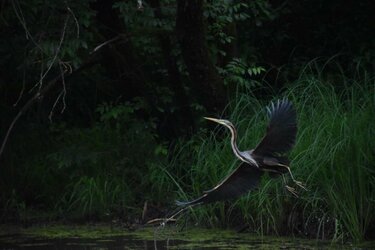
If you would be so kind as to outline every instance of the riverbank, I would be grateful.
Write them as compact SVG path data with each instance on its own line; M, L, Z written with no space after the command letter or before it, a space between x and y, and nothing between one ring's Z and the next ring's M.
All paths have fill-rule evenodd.
M203 128L191 137L177 139L168 148L145 130L140 133L136 133L141 125L137 121L132 124L119 122L118 126L112 127L106 112L100 121L87 128L68 128L56 131L57 127L52 127L42 148L38 148L32 143L39 142L37 134L30 134L29 143L22 144L35 148L35 152L29 154L12 151L15 163L21 155L29 156L18 165L9 164L9 168L2 168L2 183L0 222L18 222L27 227L48 221L78 222L101 221L125 224L125 228L136 228L149 220L162 217L175 209L175 200L190 200L200 196L203 191L214 187L240 164L231 149L227 130L221 127ZM280 95L273 95L273 99L287 97L297 109L298 131L296 144L290 153L291 169L295 178L304 183L308 190L298 189L298 197L291 195L285 188L282 178L277 179L264 176L260 182L259 188L235 200L194 207L186 212L180 220L192 225L214 228L234 228L238 226L258 235L276 235L295 236L344 242L352 241L359 242L375 239L375 184L374 179L375 117L374 78L365 72L361 75L326 74L318 68L306 68L296 81L291 83ZM238 143L241 150L252 149L265 133L267 122L265 107L271 98L257 99L250 93L239 92L224 112L226 118L235 123L239 137ZM293 185L290 178L286 177L288 184ZM123 105L115 108L127 110Z
M257 235L246 233L237 233L231 230L226 230L195 228L181 229L175 226L157 227L145 227L134 230L130 230L104 223L78 224L67 224L51 223L53 224L33 226L26 228L14 225L0 225L0 248L22 247L22 249L47 249L51 247L59 247L59 249L94 249L98 247L102 249L109 249L112 247L126 247L134 249L154 249L166 247L174 247L180 249L205 248L225 249L232 248L239 249L244 248L271 249L275 248L290 249L300 248L309 249L368 249L375 246L375 242L364 242L360 244L344 243L346 244L335 243L330 241L314 240L286 237L261 237Z

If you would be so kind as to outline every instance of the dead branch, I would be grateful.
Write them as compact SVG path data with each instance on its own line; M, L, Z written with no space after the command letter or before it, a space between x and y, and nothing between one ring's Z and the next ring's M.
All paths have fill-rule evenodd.
M60 74L46 84L44 84L42 88L32 97L28 100L24 106L20 109L15 117L10 124L3 140L2 143L0 150L0 158L1 158L10 135L16 123L23 114L39 99L52 89L57 82L62 79L66 80L67 77L69 77L74 74L81 71L86 68L90 67L98 63L98 61L91 60L93 61L89 61L85 64L84 64L79 68L65 76L62 74Z

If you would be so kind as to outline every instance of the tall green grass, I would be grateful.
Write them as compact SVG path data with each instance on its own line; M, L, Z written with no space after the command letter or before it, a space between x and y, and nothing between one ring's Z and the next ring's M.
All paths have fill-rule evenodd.
M375 81L366 74L359 75L350 78L343 75L324 74L324 70L308 66L298 79L290 84L282 93L272 97L275 99L287 96L294 104L298 114L298 133L296 145L290 155L292 170L296 179L304 181L309 191L300 190L300 198L295 198L286 191L281 180L264 178L258 190L252 192L240 199L230 202L220 203L194 208L194 212L189 214L191 220L207 225L227 225L241 221L249 223L252 229L260 234L273 233L279 234L290 233L319 238L323 238L363 240L370 227L375 221L375 162ZM163 169L173 180L179 199L191 199L198 196L215 185L239 164L232 153L229 141L229 134L223 127L219 126L211 132L206 131L195 137L188 143L182 143L171 164ZM239 129L239 147L243 150L252 148L258 143L265 131L266 121L264 106L271 100L257 100L250 94L238 94L222 116L232 121Z
M254 148L264 135L267 123L265 107L271 100L286 97L292 101L298 112L298 132L296 145L290 154L291 168L296 179L304 181L309 191L300 190L300 197L296 198L287 192L281 179L263 178L259 189L251 192L240 199L196 207L183 216L189 221L203 225L224 227L247 223L258 234L296 234L319 238L363 240L369 232L375 230L375 163L375 83L373 75L359 70L347 78L339 69L340 74L325 73L326 64L321 69L312 63L302 70L301 75L279 94L273 94L263 99L254 98L251 91L239 91L223 113L222 117L231 120L238 129L240 150ZM0 185L3 191L0 196L1 221L13 216L26 219L29 207L55 212L61 217L77 216L83 218L98 219L110 217L141 218L144 201L148 201L160 207L172 208L175 199L184 200L193 199L214 186L238 166L239 162L232 153L229 141L229 134L226 128L201 121L202 127L210 127L214 130L203 129L189 139L180 138L166 155L165 144L159 141L155 129L155 124L138 120L134 115L134 105L103 105L99 107L100 121L87 128L51 127L46 136L44 130L39 134L34 132L15 141L24 141L22 145L14 145L14 151L10 158L9 168L1 168ZM331 65L328 72L333 72Z

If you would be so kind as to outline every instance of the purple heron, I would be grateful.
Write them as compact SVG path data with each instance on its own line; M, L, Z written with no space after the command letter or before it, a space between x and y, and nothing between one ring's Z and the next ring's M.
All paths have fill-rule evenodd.
M231 133L231 146L234 154L242 162L236 169L217 185L213 188L204 192L202 196L191 201L175 201L178 206L188 206L226 200L236 198L244 194L257 187L264 172L268 172L271 177L278 177L283 175L289 173L293 181L304 190L305 188L301 182L295 180L289 166L290 160L284 155L294 147L296 139L297 129L296 112L291 102L285 99L271 103L267 108L269 120L265 136L254 149L245 151L239 151L237 144L237 132L233 124L228 120L204 117L206 119L221 124L228 128ZM285 185L288 191L297 196L295 188Z

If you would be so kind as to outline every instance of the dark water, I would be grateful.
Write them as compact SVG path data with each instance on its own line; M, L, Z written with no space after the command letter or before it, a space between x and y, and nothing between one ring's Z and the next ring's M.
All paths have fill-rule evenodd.
M117 236L112 236L89 238L84 237L54 238L27 235L23 234L0 235L0 249L33 249L37 250L56 249L91 250L102 250L106 249L110 250L119 249L374 249L375 245L370 244L359 246L354 246L350 244L343 245L320 241L290 238L274 237L261 237L248 234L223 233L220 231L209 230L205 231L201 231L197 234L193 234L175 233L168 235L168 233L162 235L156 234L150 236L133 234Z

